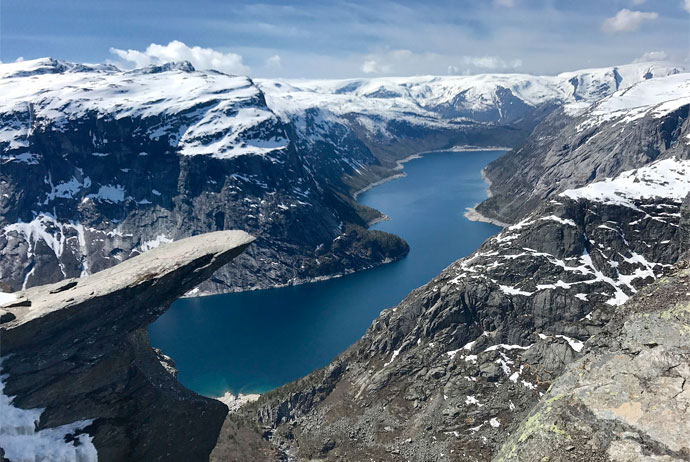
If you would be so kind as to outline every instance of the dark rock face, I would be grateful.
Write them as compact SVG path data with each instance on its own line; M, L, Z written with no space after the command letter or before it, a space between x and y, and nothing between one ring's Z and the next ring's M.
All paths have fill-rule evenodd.
M595 181L617 176L621 172L641 167L654 160L675 157L685 159L690 158L690 146L686 143L690 128L688 117L690 106L686 105L659 118L652 112L642 118L630 121L621 116L601 124L588 123L594 117L591 113L596 107L578 116L569 116L563 108L553 112L540 124L522 145L488 165L482 173L490 184L490 197L480 204L476 210L486 217L505 223L514 223L537 207L546 199L550 198L567 189L580 187Z
M380 314L363 338L324 369L261 397L259 401L240 411L266 428L275 447L298 460L322 459L387 460L489 460L567 365L579 357L583 342L601 330L617 307L642 287L660 277L678 258L684 237L678 230L682 203L664 199L641 200L629 207L560 196L521 222L490 239L470 257L456 262L427 284L411 293L401 304ZM211 460L221 460L232 449L224 430L218 439L225 445L215 449ZM330 438L336 443L324 454L324 442Z
M170 362L162 363L158 354L151 348L145 328L166 310L174 300L204 280L243 251L254 239L241 231L224 231L181 240L144 253L117 266L83 278L32 288L16 294L16 299L5 304L2 309L15 317L0 324L0 347L3 355L4 395L15 396L13 405L22 409L43 408L37 431L81 421L88 422L81 431L91 436L100 461L176 461L206 460L214 445L228 408L219 401L202 397L182 387L170 372Z

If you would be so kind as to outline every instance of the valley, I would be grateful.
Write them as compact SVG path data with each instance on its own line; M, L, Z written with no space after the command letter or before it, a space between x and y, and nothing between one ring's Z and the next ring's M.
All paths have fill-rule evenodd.
M409 254L400 261L326 281L284 288L181 299L149 328L152 344L174 359L180 381L194 391L209 396L220 396L226 393L263 393L323 367L360 337L381 309L398 304L407 293L423 284L452 262L456 256L468 255L489 236L500 229L488 224L468 221L463 212L484 198L486 186L479 173L482 167L499 156L501 151L431 153L405 163L405 176L375 187L359 196L359 202L384 213L390 218L371 227L400 236L411 245Z

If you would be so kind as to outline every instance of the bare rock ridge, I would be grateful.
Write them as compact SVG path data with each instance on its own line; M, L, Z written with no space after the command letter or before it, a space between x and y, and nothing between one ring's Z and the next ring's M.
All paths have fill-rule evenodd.
M12 405L20 409L42 409L36 432L81 421L88 424L78 431L89 435L101 461L194 461L208 458L228 408L218 401L202 397L184 388L163 365L159 353L151 349L145 328L165 311L175 299L204 281L220 268L242 253L255 238L242 231L220 231L184 239L158 247L113 267L80 279L70 279L16 293L15 298L1 306L0 343L5 396L15 396ZM79 444L80 439L73 433L66 440Z

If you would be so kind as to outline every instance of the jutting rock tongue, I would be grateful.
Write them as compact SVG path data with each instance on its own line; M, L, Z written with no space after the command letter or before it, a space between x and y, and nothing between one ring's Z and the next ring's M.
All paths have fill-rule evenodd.
M24 460L26 453L8 452L20 447L40 458L57 450L74 455L74 460L90 460L97 455L98 461L170 461L207 460L228 409L221 402L200 396L184 388L164 367L149 343L146 326L163 314L174 300L208 278L218 269L240 254L255 239L243 231L222 231L188 238L162 246L91 276L33 288L15 294L1 305L0 344L2 376L0 406L28 425L14 425L16 431L0 434L0 445L11 460Z

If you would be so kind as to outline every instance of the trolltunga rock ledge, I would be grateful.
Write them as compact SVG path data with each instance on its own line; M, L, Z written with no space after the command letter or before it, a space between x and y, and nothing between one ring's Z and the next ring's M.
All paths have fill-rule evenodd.
M14 293L0 304L0 354L5 396L15 396L11 403L15 408L44 410L38 414L35 432L84 421L88 425L65 437L66 443L81 444L79 434L87 434L98 452L98 461L207 460L228 409L218 401L202 397L182 387L161 363L160 355L150 347L146 327L168 309L173 301L208 278L218 269L240 254L255 239L243 231L222 231L192 237L159 247L101 272L79 279L71 279Z

